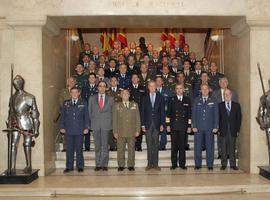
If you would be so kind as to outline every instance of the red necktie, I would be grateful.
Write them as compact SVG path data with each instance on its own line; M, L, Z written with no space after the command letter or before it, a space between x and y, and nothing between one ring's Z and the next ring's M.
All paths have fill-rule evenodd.
M100 95L99 105L100 109L100 111L102 111L104 103L103 105L103 95Z

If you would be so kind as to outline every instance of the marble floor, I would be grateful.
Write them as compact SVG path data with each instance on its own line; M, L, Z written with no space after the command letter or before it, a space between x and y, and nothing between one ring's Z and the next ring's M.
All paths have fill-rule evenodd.
M93 168L88 168L83 173L73 172L63 175L62 170L58 170L49 176L43 177L39 177L39 179L28 185L0 185L0 200L7 196L11 199L24 199L23 196L32 197L27 200L58 198L56 199L104 199L112 200L116 199L120 200L129 199L142 199L157 200L166 198L167 199L198 199L199 195L201 200L212 199L216 196L220 197L219 199L252 199L260 195L259 199L270 198L270 181L258 175L247 174L241 171L235 171L229 170L221 171L218 169L209 172L206 168L196 171L190 168L186 171L178 169L172 172L169 168L163 168L160 172L154 171L145 172L143 168L137 168L135 172L123 171L125 172L118 172L117 169L111 169L107 172L94 172Z

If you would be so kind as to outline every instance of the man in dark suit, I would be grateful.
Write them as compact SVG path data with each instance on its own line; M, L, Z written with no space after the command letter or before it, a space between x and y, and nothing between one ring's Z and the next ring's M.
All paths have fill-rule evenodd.
M212 96L216 99L217 103L220 103L225 101L224 92L227 88L228 90L228 81L226 77L224 77L219 80L219 86L220 88L213 91ZM220 134L217 134L217 139L218 153L218 157L220 160L221 156L221 139ZM231 90L232 96L232 101L237 102L238 102L237 96L236 93Z
M133 74L131 80L132 82L129 88L130 94L129 100L132 102L136 102L137 103L139 107L139 111L141 112L141 105L142 99L146 92L146 88L139 83L139 78L137 74ZM136 137L135 148L136 151L142 151L142 141L143 135L141 132L140 135Z
M120 72L119 71L116 67L116 60L112 58L110 58L109 62L109 66L106 70L105 68L105 77L110 78L114 76L118 76Z
M240 104L236 102L232 101L232 92L228 89L227 88L224 92L224 96L225 100L224 102L219 103L219 126L221 142L221 170L225 170L227 166L227 156L229 153L230 168L238 171L238 167L236 165L235 147L236 139L240 130L241 122L242 117Z
M146 170L154 169L158 170L162 170L161 169L158 165L159 140L159 132L163 132L165 125L165 107L164 100L162 96L156 92L156 84L153 80L148 83L148 87L149 93L143 98L141 108L141 113L142 131L146 133L147 152L148 166L147 164Z
M89 124L90 120L89 119L89 115L87 105L80 97L80 92L78 88L72 88L70 91L71 99L64 102L62 109L61 107L60 124L60 133L65 134L66 146L66 167L64 173L68 172L73 171L74 166L74 154L76 151L76 165L78 172L83 172L84 167L83 148L83 135L88 134L90 126Z
M218 122L219 118L218 111L218 105L215 100L215 99L210 96L209 91L209 86L206 84L201 84L201 96L196 97L193 102L192 111L192 129L194 133L194 144L195 166L196 170L201 168L202 162L202 145L205 141L206 154L206 158L208 170L213 170L214 158L214 134L212 133L217 133L219 124Z
M140 69L139 66L135 65L135 60L133 55L129 55L128 57L127 70L130 75L134 74L134 73L138 74L140 73Z
M177 165L177 162L179 162L179 167L183 169L187 169L185 165L186 163L185 146L186 146L185 142L186 136L187 133L191 133L191 102L189 98L185 96L184 95L184 84L177 84L175 88L175 90L176 96L172 97L169 102L168 107L167 115L170 120L169 126L167 126L167 131L172 133L171 134L171 140L172 144L171 153L172 170L176 169ZM178 157L178 153L179 151L179 155Z

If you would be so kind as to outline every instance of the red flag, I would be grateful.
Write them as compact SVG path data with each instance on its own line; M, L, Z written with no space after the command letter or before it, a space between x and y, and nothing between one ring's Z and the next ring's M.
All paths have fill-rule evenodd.
M168 36L167 31L167 29L163 29L165 30L161 33L161 40L163 41L167 40Z
M107 31L103 31L100 37L100 41L103 49L103 53L104 55L108 55L108 38Z
M183 31L183 30L179 33L179 37L180 47L183 48L184 48L185 44L185 37Z
M112 28L110 32L109 43L110 47L113 48L113 45L114 43L117 39L117 33L115 27L113 30Z
M174 33L170 32L168 35L168 40L170 40L171 46L171 48L174 48L174 46L176 39Z
M127 40L126 35L124 30L120 30L120 32L118 36L118 40L121 44L121 48L123 49L123 48L127 47Z

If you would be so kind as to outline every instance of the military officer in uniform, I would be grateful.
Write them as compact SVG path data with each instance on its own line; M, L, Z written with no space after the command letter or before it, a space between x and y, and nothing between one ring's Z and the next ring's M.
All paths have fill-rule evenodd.
M92 73L91 72L88 76L88 83L85 84L83 88L82 87L81 97L87 104L91 95L92 96L98 93L98 91L96 81L96 74ZM84 143L85 151L90 151L90 131L89 129L89 133L84 135Z
M125 167L125 157L126 143L128 147L128 159L127 166L129 171L134 171L135 161L135 136L139 136L141 128L140 127L140 116L139 107L136 102L130 102L129 100L130 94L129 96L129 90L125 89L121 91L122 102L116 103L113 108L113 129L114 137L117 138L117 153L118 167L118 171L123 171Z
M161 75L164 87L166 87L170 89L170 90L174 90L173 89L175 86L175 77L168 73L170 73L170 70L168 66L163 66L162 69L162 75Z
M76 79L73 77L69 77L67 81L67 87L63 88L60 93L59 96L59 111L55 120L56 121L58 121L60 114L60 112L64 102L67 100L69 100L71 98L70 93L70 89L74 87L75 87L76 83ZM65 142L64 135L62 135L62 139L63 147L62 151L65 152L66 150L66 146Z
M169 102L168 106L167 115L170 120L169 126L167 126L167 131L172 133L171 134L171 140L172 144L171 153L172 170L176 169L177 165L177 162L179 162L179 167L183 169L187 169L185 165L186 163L185 146L186 146L185 142L187 133L191 133L191 102L189 98L185 96L184 95L184 84L177 84L175 88L175 90L176 96L172 97ZM179 152L179 157L178 155Z
M152 80L152 77L148 70L148 68L146 64L144 63L142 63L140 69L141 73L139 75L140 84L144 87L146 88L148 84L148 82Z
M107 92L108 96L114 97L113 98L115 103L116 102L121 102L122 98L121 100L121 90L123 90L118 87L118 81L116 77L111 77L110 80L110 84L111 86ZM117 142L115 137L114 139L113 133L111 130L109 137L109 143L110 151L116 151L117 149Z
M210 72L208 73L209 79L209 83L212 85L213 89L214 90L219 89L219 81L223 76L224 78L224 74L221 73L217 71L217 66L215 62L211 62L210 67Z
M218 105L215 100L215 99L209 96L209 86L206 84L201 84L201 96L194 99L192 109L192 129L194 133L194 144L195 170L200 169L202 164L202 145L205 140L206 155L207 163L208 170L213 170L214 156L214 133L217 133L219 124L219 120Z
M126 89L130 86L131 80L130 74L129 74L127 70L127 66L125 64L121 64L119 67L119 73L120 71L119 75L117 75L118 80L118 84L120 88L125 89Z
M176 85L177 83L182 84L184 84L184 96L188 97L191 101L192 103L193 99L193 96L192 85L189 83L185 81L185 74L183 72L179 72L176 77ZM185 139L185 148L186 150L190 150L190 145L189 147L188 140L189 134L185 134L186 138Z
M137 74L133 74L132 77L131 81L132 81L130 88L129 86L130 95L129 100L132 102L136 102L138 105L140 109L141 107L141 103L142 99L146 92L146 88L142 86L139 82L139 78ZM136 137L135 148L135 150L140 151L142 151L142 140L143 136L142 131L140 135Z
M64 104L61 110L60 127L60 133L65 134L66 146L67 149L66 154L66 168L63 173L73 171L74 166L74 154L76 151L76 165L78 172L83 172L84 167L83 148L83 135L88 134L89 130L89 115L87 105L85 101L80 98L80 92L78 88L72 88L70 91L71 99L64 102Z

